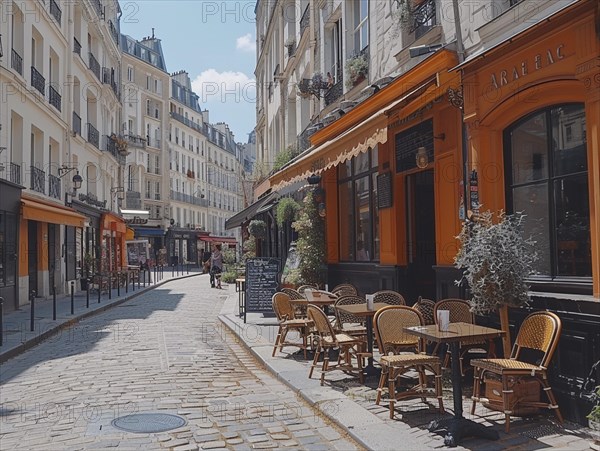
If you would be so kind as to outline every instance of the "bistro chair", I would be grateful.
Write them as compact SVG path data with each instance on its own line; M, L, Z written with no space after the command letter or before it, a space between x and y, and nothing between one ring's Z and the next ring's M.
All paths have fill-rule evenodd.
M441 361L437 356L431 356L424 353L422 339L405 332L403 328L423 325L423 319L419 312L408 306L388 306L377 311L373 319L376 337L381 356L379 361L382 371L377 391L376 405L379 405L384 385L387 381L388 387L390 420L394 418L394 406L396 401L412 398L421 398L424 402L426 397L435 397L438 401L440 413L444 413L444 409L442 397L442 378ZM396 380L410 370L416 370L418 374L418 384L406 390L396 393ZM435 387L433 391L427 388L426 369L434 373Z
M345 334L336 334L333 329L324 312L318 307L310 303L307 308L308 318L313 322L319 341L309 373L309 379L311 378L314 370L318 362L320 354L323 353L323 361L320 382L322 386L324 383L325 374L330 371L339 370L354 376L358 375L360 382L364 383L363 366L363 359L369 355L361 351L365 346L364 339L359 337L355 337ZM330 364L329 359L329 352L333 349L339 349L337 364ZM357 367L353 366L352 361L353 356L357 362Z
M424 321L424 325L431 325L435 324L434 315L434 310L435 302L431 300L422 298L423 297L419 296L418 300L412 307L417 310L422 316Z
M474 386L471 413L474 414L477 401L483 402L488 401L480 397L481 384L489 373L499 376L502 382L502 401L501 410L505 415L505 431L509 433L510 423L510 417L516 409L526 407L543 407L554 410L559 422L564 422L556 400L548 381L547 372L550 361L557 346L562 326L560 318L554 313L542 311L527 315L520 328L509 359L472 359L471 364L474 368ZM543 389L548 399L548 403L516 396L511 386L519 378L536 381ZM520 360L522 351L526 349L536 351L542 356L535 364Z
M306 319L297 319L292 305L291 305L289 296L281 292L273 294L272 301L273 309L279 322L279 326L272 354L274 358L278 346L281 353L284 346L293 346L298 347L303 350L305 360L307 357L307 340L312 322ZM286 341L287 333L291 330L297 330L302 339L302 344Z
M348 295L352 295L357 296L358 294L358 290L351 284L347 283L343 283L336 286L330 292L340 297Z
M296 290L291 288L282 288L280 292L287 294L290 298L290 300L300 300L305 301L306 298ZM296 316L296 318L306 318L306 308L307 302L300 303L294 303L294 307Z
M366 305L366 299L360 297L355 295L349 295L338 298L334 305L335 317L336 317L335 326L336 333L346 333L355 336L366 336L366 327L364 318L348 313L338 309L339 306L348 305L357 305L362 304Z
M389 305L406 305L405 299L400 293L390 290L382 290L373 294L375 303L379 302L388 304Z
M471 324L475 324L475 318L470 309L470 305L468 301L461 299L455 299L449 298L437 302L434 307L433 317L436 325L437 323L437 310L449 310L449 323L463 322ZM465 340L460 342L460 371L464 377L464 367L463 365L464 357L472 351L487 352L488 345L486 340L477 339ZM449 348L445 355L443 366L445 369L449 366L451 355ZM438 348L435 349L435 354Z

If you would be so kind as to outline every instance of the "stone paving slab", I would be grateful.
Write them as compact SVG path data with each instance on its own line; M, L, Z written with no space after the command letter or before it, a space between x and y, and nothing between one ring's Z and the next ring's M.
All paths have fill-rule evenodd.
M389 419L388 404L375 405L375 390L378 380L371 380L364 386L340 372L327 373L325 386L319 386L320 368L316 368L312 379L307 378L312 359L304 360L299 348L286 347L272 358L273 345L277 329L276 318L263 318L260 314L248 313L246 323L237 315L238 301L237 293L231 293L224 305L219 318L269 371L314 407L324 416L331 420L367 449L377 450L394 449L432 449L444 447L443 437L428 431L427 427L431 421L441 417L436 409L426 405L417 400L396 403L396 414L393 420ZM554 448L559 449L590 449L590 430L568 422L561 428L552 417L538 417L532 420L512 419L510 434L504 433L504 416L479 406L474 417L470 415L470 401L464 399L464 417L483 423L499 432L499 441L488 441L472 437L464 438L458 449L485 450ZM444 394L447 419L452 413L452 393L448 388ZM337 444L332 436L331 449L347 449L351 446L341 441Z

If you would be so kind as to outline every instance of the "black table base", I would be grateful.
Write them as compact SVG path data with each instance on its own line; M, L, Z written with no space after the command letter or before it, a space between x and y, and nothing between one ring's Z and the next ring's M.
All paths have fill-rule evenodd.
M464 437L478 437L490 440L499 440L499 434L497 431L468 419L464 418L451 418L442 420L435 420L431 422L428 428L430 432L440 433L440 435L444 435L444 445L455 448Z

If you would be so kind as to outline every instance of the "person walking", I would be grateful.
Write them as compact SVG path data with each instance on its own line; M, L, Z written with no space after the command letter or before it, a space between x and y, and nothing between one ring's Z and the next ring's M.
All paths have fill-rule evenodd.
M210 260L211 265L210 272L210 280L212 288L221 288L221 275L223 264L223 256L221 251L222 247L221 244L214 244L213 251Z

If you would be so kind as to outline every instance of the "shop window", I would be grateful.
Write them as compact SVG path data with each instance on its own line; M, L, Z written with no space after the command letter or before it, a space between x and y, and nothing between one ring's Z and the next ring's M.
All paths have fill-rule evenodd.
M376 182L377 168L377 149L361 154L353 159L339 166L338 171L338 198L340 225L339 235L340 239L340 247L339 252L341 261L378 261L380 257L379 238L379 213L377 207L377 186Z
M524 233L535 240L539 258L536 269L541 279L557 280L575 277L591 279L590 221L586 148L585 113L583 104L564 104L539 111L523 119L505 131L505 165L508 211L523 212L526 216Z

